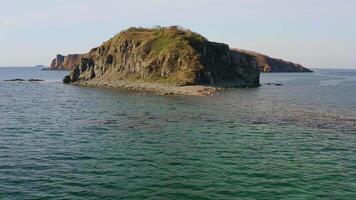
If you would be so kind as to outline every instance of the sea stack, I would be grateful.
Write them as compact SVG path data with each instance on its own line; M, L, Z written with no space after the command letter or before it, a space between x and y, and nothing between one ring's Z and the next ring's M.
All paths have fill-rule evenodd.
M139 28L131 28L118 34L100 46L91 50L91 51L83 56L78 64L77 63L69 76L65 77L64 82L86 85L117 87L124 87L128 84L137 83L158 84L166 86L190 86L195 85L214 86L235 86L252 87L259 86L259 71L256 59L252 56L243 52L231 50L227 44L211 42L201 35L188 30L183 29L176 26L165 28L155 28L151 29Z

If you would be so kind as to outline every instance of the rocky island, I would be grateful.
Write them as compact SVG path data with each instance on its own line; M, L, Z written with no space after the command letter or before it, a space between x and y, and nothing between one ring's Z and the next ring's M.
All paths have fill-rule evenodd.
M239 52L239 53L251 56L256 60L260 72L269 73L276 73L283 72L287 73L294 72L313 72L313 71L299 64L268 56L257 52L240 49L232 49L231 51ZM69 54L65 56L58 54L53 60L48 70L73 70L76 65L80 63L81 59L88 54Z
M92 86L125 88L171 94L204 95L211 94L224 87L256 87L260 85L259 80L260 74L256 58L246 53L239 51L231 50L227 44L211 42L201 35L188 30L173 26L174 27L149 29L141 28L131 28L118 34L98 47L94 48L87 53L77 57L79 62L73 60L74 67L69 75L64 78L63 82L81 85Z

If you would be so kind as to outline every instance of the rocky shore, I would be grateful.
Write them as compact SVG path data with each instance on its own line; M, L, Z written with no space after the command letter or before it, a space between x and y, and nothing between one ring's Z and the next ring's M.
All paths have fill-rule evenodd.
M135 81L135 82L123 80L111 81L110 82L101 80L91 80L89 81L79 81L73 84L77 85L89 87L114 88L118 88L142 92L150 92L159 94L164 95L176 95L199 96L206 96L213 95L224 89L222 87L218 87L201 85L181 86L170 85L159 83L148 82L140 81Z

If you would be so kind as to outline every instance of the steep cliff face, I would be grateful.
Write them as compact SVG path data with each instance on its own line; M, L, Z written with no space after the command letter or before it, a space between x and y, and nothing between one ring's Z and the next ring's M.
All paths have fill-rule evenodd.
M257 61L258 66L261 72L311 72L313 71L307 68L306 68L299 64L294 63L282 60L283 59L272 58L268 56L258 53L251 51L244 50L238 49L233 49L236 51L250 55L256 59Z
M108 82L112 81L121 80L156 82L174 85L195 85L199 84L208 85L216 85L228 83L235 83L236 85L253 86L259 86L259 70L257 64L257 60L252 56L243 52L231 51L228 45L219 43L214 43L209 41L202 36L196 33L187 30L183 30L176 27L171 27L167 28L148 29L136 28L131 28L120 33L100 46L91 50L88 54L82 57L78 65L76 65L70 75L64 79L65 82L80 82L92 80L104 80Z
M66 56L65 56L58 54L53 60L50 66L50 69L55 70L73 70L76 65L79 64L80 61L83 56L84 58L84 54L70 54Z
M255 65L256 64L261 72L272 72L270 73L277 72L313 72L313 71L299 64L298 64L280 59L270 57L256 52L239 49L231 49L231 55L243 55L251 60L251 59L256 61ZM65 56L58 54L51 64L49 69L56 70L73 70L75 66L81 64L81 59L90 56L87 54L70 54Z

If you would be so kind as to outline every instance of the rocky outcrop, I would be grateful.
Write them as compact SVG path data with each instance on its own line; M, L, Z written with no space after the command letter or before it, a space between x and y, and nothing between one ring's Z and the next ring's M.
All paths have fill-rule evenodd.
M76 65L80 63L81 58L85 56L84 54L70 54L66 56L65 56L58 54L53 60L50 66L50 69L53 70L73 70Z
M256 58L244 52L230 50L229 46L225 44L211 42L202 36L194 32L176 27L170 27L168 28L157 28L153 29L131 28L118 34L100 46L91 50L88 54L82 56L79 63L75 66L69 76L65 77L64 82L71 83L84 83L88 82L95 83L104 82L110 84L121 80L133 82L140 81L170 85L180 86L195 85L211 85L218 86L223 85L246 86L259 86L259 71Z
M272 58L268 56L258 53L251 51L244 50L238 49L233 49L236 51L247 54L255 58L257 61L258 66L261 72L311 72L313 71L307 68L306 68L299 64L294 63L282 60L283 59Z
M5 80L3 81L10 82L22 82L26 81L33 82L40 82L45 80L39 79L32 79L34 78L26 80L25 79L17 78L15 79L11 79Z

